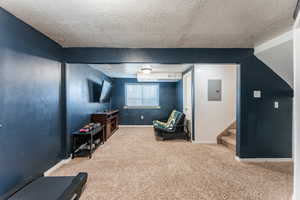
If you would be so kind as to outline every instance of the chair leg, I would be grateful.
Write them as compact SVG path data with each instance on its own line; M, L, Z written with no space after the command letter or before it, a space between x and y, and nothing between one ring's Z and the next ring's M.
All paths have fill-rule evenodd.
M165 133L161 132L162 141L166 140L165 139L164 134Z

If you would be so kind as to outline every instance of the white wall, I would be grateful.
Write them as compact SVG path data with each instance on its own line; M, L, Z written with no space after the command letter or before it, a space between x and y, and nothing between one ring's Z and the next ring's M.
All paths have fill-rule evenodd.
M293 147L294 169L294 194L293 199L296 200L300 199L300 135L299 137L300 131L300 15L298 15L296 22L294 26L293 34L294 40L294 97L293 118L293 123L294 127L293 132L293 142L294 146Z
M233 122L236 120L236 81L237 69L238 65L226 65L196 64L195 67L195 142L202 143L216 143L217 136ZM207 87L209 79L222 79L222 101L207 101Z
M268 66L283 79L292 87L293 87L293 38L292 31L285 33L271 40L266 42L259 46L255 47L255 55Z

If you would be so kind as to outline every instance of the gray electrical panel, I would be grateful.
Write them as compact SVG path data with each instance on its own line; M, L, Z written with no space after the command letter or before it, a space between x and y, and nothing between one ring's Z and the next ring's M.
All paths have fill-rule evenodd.
M222 99L222 80L208 80L208 101L221 101Z

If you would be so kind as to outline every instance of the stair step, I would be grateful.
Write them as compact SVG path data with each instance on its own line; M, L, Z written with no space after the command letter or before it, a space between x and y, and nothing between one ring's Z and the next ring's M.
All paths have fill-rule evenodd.
M236 142L235 138L233 138L229 136L222 136L220 141L221 143L222 144L230 149L234 151L236 150Z
M234 123L231 128L236 129L236 123Z
M236 144L236 140L233 138L229 136L223 136L221 139L225 141L230 144L235 146Z
M229 129L228 132L229 133L233 135L236 135L236 129Z
M234 134L232 134L227 137L229 137L235 140L236 140L236 135Z

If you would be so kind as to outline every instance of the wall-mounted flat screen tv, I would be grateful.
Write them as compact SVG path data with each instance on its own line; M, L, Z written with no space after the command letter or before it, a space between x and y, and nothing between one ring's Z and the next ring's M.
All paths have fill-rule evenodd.
M89 101L92 103L99 103L101 94L102 86L101 84L91 80L88 80L89 94Z
M102 89L100 99L100 103L106 103L110 102L111 97L112 85L110 82L104 80L102 84Z

